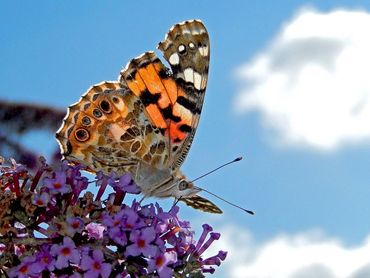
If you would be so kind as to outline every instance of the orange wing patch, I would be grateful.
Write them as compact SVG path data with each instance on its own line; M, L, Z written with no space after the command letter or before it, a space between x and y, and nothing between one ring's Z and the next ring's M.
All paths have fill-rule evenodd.
M168 92L164 86L161 79L159 75L160 70L165 70L164 66L161 63L157 62L153 64L149 64L145 67L139 69L137 75L140 75L150 93L153 95L160 94L159 98L157 102L158 106L162 109L164 109L170 105L172 104L169 95L170 94L174 95L177 92ZM157 68L159 68L159 71L157 71L154 65L157 65Z
M131 61L125 69L121 73L121 82L124 81L133 93L140 98L151 121L154 125L162 130L164 135L168 137L172 143L180 143L187 137L192 130L192 126L194 115L189 109L177 102L178 97L187 98L187 96L183 89L179 86L158 58L152 52L148 52Z
M151 104L147 106L146 105L146 110L148 113L150 117L152 122L155 126L163 129L167 129L168 127L167 123L166 122L162 115L160 110L156 104Z
M181 105L177 103L176 102L173 108L173 114L175 117L179 117L181 120L178 122L171 122L170 125L170 137L172 141L176 143L184 140L187 136L192 130L192 122L194 115L187 109Z
M173 104L176 102L179 88L178 87L174 79L170 78L162 78L161 81L170 100L171 104ZM166 71L166 69L163 65L163 64L159 62L153 64L156 72L159 73L165 71Z

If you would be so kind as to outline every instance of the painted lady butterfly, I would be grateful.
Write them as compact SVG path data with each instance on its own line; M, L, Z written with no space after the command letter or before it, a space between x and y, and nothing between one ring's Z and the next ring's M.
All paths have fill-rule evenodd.
M198 20L190 20L173 26L158 47L163 53L165 59L169 62L172 72L161 62L154 52L147 52L130 61L120 73L118 81L100 83L91 87L81 98L78 103L71 105L61 127L56 134L64 157L68 161L87 165L94 172L101 170L107 174L114 171L120 174L130 171L145 196L166 197L173 197L184 202L191 207L211 213L223 213L218 207L208 200L196 194L200 191L181 173L180 168L191 146L198 124L204 98L207 81L210 55L210 45L208 33L202 22Z

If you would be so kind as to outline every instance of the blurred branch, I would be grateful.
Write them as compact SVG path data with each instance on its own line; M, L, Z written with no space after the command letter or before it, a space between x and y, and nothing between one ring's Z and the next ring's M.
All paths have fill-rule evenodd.
M4 135L5 131L6 132L21 134L34 129L48 129L55 132L61 124L62 120L67 111L45 106L25 103L11 102L0 100L0 129Z
M27 149L24 146L9 139L5 136L1 134L0 135L0 154L2 155L7 154L7 156L17 159L28 167L32 169L33 169L37 166L37 162L39 155L38 155Z
M31 168L35 167L39 155L27 149L22 143L19 137L19 135L32 131L43 129L50 130L54 134L61 124L66 111L46 106L25 103L11 102L0 100L0 155L4 155L8 157L12 157ZM52 154L55 159L60 159L60 155ZM59 150L55 153L59 154Z

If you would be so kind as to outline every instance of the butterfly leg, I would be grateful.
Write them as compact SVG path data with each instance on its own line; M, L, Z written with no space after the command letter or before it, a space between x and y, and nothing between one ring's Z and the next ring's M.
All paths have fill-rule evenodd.
M181 197L177 198L175 198L172 206L171 209L176 206L179 201L180 201Z
M139 177L140 162L138 162L136 168L135 174L134 181L137 181Z
M140 200L139 202L140 206L141 204L144 200L146 197L147 196L143 196Z

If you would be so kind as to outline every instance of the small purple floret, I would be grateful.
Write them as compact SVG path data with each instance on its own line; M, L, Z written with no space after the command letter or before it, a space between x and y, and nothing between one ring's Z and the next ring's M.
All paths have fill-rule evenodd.
M108 184L112 186L115 190L119 189L126 192L127 193L135 194L139 194L141 191L139 187L135 184L132 178L131 174L128 173L123 175L117 180L115 174L112 174L108 182Z
M87 255L87 254L82 257L81 262L81 269L85 271L84 277L98 278L100 276L103 278L108 278L112 270L112 268L111 264L107 263L104 262L104 256L102 251L100 250L95 250L92 252L92 256Z
M159 248L151 243L156 239L156 235L155 231L152 227L148 227L141 230L136 230L132 232L130 236L130 241L134 243L130 245L129 245L126 250L125 254L127 255L125 256L137 256L142 254L142 255L150 257L156 256L155 255L158 249Z
M37 206L42 207L46 207L48 204L50 200L50 195L46 192L42 192L42 193L37 195L33 195L32 203L36 205Z
M66 181L67 176L65 172L61 171L57 171L56 173L55 171L55 177L53 178L44 178L44 182L45 186L49 189L52 194L64 194L70 192L71 190L70 186L67 186Z
M77 250L74 242L68 237L64 237L63 239L63 243L59 245L56 244L51 246L51 248L50 253L57 258L55 266L59 269L62 269L69 266L69 263L79 264L80 260L80 254L78 250Z
M172 251L162 253L162 252L158 251L156 255L151 259L149 260L148 264L148 268L149 272L157 271L157 274L158 272L160 278L172 277L173 272L172 268L168 267L168 265L176 262L177 260L177 256L176 252Z
M79 217L67 217L66 221L67 225L67 231L68 235L72 236L73 237L75 233L81 233L84 228L84 221Z

